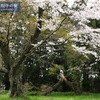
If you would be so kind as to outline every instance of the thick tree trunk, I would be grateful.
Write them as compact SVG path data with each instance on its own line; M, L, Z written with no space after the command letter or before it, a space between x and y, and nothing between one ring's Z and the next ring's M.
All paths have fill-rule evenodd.
M52 92L52 91L56 89L62 84L63 80L59 80L53 87L48 88L46 92L41 95L47 95Z
M19 70L18 68L15 72L12 67L12 69L11 69L9 77L10 81L10 88L11 94L10 92L10 97L17 97L22 96L22 80L23 70L23 66L21 66Z

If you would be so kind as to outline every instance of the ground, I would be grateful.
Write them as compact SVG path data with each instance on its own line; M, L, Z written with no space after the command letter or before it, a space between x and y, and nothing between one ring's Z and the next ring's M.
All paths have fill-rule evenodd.
M83 93L82 95L78 96L77 97L74 93L70 92L53 92L47 96L28 96L30 95L26 96L26 99L18 98L9 98L9 93L7 92L3 92L5 93L0 94L0 100L100 100L100 93Z

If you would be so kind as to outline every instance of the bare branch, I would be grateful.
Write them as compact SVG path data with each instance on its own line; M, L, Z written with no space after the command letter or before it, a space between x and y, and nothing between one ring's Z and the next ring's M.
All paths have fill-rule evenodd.
M34 49L35 50L39 47L43 45L43 44L47 42L47 41L53 34L59 30L62 25L62 23L66 20L66 16L61 22L59 26L58 25L57 29L50 33L50 34L41 44L36 47L34 47L32 48L30 53L28 55L32 53L33 51L34 53Z

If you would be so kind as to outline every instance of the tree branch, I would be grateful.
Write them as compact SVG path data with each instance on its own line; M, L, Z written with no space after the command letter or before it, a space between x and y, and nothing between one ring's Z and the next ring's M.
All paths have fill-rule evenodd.
M0 72L3 73L8 73L8 70L5 68L0 66Z
M35 50L39 47L43 45L43 44L47 42L47 41L53 34L59 30L62 25L62 23L66 20L66 16L61 22L59 26L58 25L57 29L50 33L50 35L46 38L45 38L43 42L35 47L33 46L30 53L28 53L28 55L33 52L35 51L33 50ZM65 41L66 41L66 40L65 39Z

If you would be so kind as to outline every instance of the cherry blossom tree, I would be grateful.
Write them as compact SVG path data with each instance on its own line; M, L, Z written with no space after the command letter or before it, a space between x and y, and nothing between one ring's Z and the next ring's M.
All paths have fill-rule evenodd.
M74 45L73 46L76 50L84 54L89 53L93 54L95 57L99 58L99 56L97 52L95 51L96 47L100 47L100 37L99 35L100 29L94 29L90 27L87 24L91 21L88 19L95 19L99 20L100 18L99 14L100 12L99 10L100 8L99 6L100 2L99 0L89 1L91 0L76 0L72 7L72 9L70 9L66 7L63 6L68 4L62 0L57 0L53 1L51 0L47 1L49 0L44 0L40 2L41 1L36 0L36 1L34 0L32 4L32 2L29 2L30 5L35 5L35 3L38 5L37 8L40 7L44 9L45 9L45 5L48 4L50 5L48 6L52 8L52 11L48 12L48 15L53 17L50 19L52 20L40 19L43 20L46 24L42 27L41 31L43 29L49 28L48 29L52 30L56 30L56 29L61 21L61 15L62 13L65 17L69 17L73 25L73 28L69 35L71 35L75 37L71 39L77 42L80 42L81 44L90 45L93 47L91 48L86 48L86 46L80 46L80 49L78 46ZM55 18L57 19L56 24L53 24L55 20ZM81 37L83 36L84 38ZM60 11L60 15L59 13ZM88 39L89 38L91 39Z
M99 49L100 45L100 30L99 28L95 29L92 28L87 25L90 21L89 19L95 19L99 20L100 18L99 14L100 12L99 10L100 8L99 6L100 2L99 0L94 0L96 1L92 2L89 0L88 0L85 6L81 5L83 6L79 6L79 9L76 9L79 11L74 11L73 14L73 16L69 17L73 20L75 20L72 22L76 22L75 28L74 28L73 32L70 32L70 34L76 36L73 39L74 41L79 42L82 44L80 45L82 46L78 47L75 45L72 46L78 51L84 54L88 53L93 54L99 61L100 54L99 56L99 51L100 50L95 50L98 48ZM86 45L90 45L92 47L87 48L86 49ZM74 5L73 8L78 6L76 5Z
M23 50L19 56L13 60L13 59L10 53L11 53L11 48L9 48L9 38L7 38L7 42L0 41L1 45L0 45L2 53L2 57L4 54L4 57L7 56L7 58L4 58L4 62L9 66L9 69L7 70L2 70L6 73L9 72L10 86L11 93L10 96L12 97L16 97L21 95L22 93L22 81L23 67L22 65L24 61L28 56L28 55L32 53L39 47L45 43L52 45L55 45L55 43L50 41L48 41L52 35L53 36L62 26L63 28L63 22L68 18L69 18L73 26L68 36L69 37L74 37L70 39L75 42L74 43L72 46L73 46L74 50L75 50L85 55L88 54L93 54L99 61L99 52L100 54L99 50L97 52L97 48L99 49L100 47L100 33L99 35L100 29L94 29L88 26L87 23L89 23L89 19L99 19L100 10L99 3L100 5L100 0L95 0L94 4L90 3L90 0L76 0L76 1L72 8L69 8L66 0L26 0L26 1L28 4L27 8L28 7L32 7L32 10L34 10L34 13L31 13L31 15L36 17L35 28L34 30L28 39L28 41L25 46L24 44ZM50 33L45 39L38 40L39 36L47 29L51 32ZM3 27L0 28L1 30L1 32L7 32L7 36L9 35L9 27L10 23L9 21L8 30L8 31L4 31L7 30ZM65 37L61 38L58 38L58 41L68 43ZM10 22L16 15L14 12L10 18ZM23 33L25 32L25 28L23 26ZM78 42L80 43L80 46L75 44ZM85 46L90 45L89 49ZM7 52L3 52L4 50L9 51ZM69 26L70 25L66 25L65 27ZM49 50L50 52L50 47ZM4 47L5 45L5 49Z

